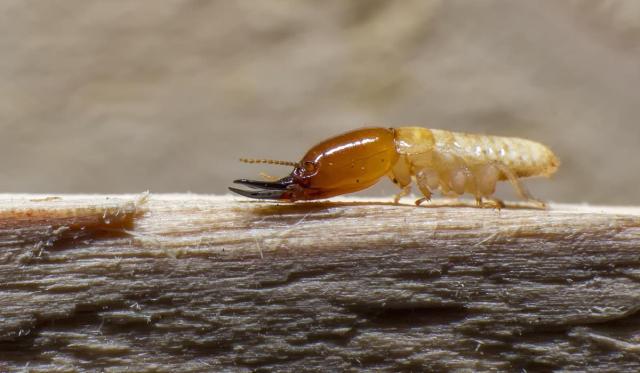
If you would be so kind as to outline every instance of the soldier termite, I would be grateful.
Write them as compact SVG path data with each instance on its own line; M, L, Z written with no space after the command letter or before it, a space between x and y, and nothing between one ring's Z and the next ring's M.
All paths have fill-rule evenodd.
M522 199L535 202L543 207L544 203L533 198L521 183L520 178L535 176L549 176L557 170L559 161L549 148L539 143L524 139L461 133L417 127L402 127L398 128L367 128L355 130L326 140L311 148L300 162L292 162L265 160L241 160L250 163L270 163L295 167L290 175L276 181L235 180L234 183L245 185L255 190L245 190L229 187L231 191L250 198L292 201L321 199L362 190L371 186L384 176L388 176L401 190L395 197L395 202L410 192L412 180L416 183L424 197L417 200L416 205L430 200L433 191L439 189L442 194L448 196L457 196L468 193L475 197L478 206L485 206L483 199L489 200L499 207L505 206L502 201L493 197L497 181L508 180Z

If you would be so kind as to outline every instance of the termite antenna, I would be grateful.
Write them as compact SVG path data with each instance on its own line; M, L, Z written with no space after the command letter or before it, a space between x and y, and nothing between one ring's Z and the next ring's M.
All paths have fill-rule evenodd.
M297 167L299 163L295 162L285 161L276 160L262 159L240 158L240 162L252 164L258 164L256 163L277 165L288 166Z

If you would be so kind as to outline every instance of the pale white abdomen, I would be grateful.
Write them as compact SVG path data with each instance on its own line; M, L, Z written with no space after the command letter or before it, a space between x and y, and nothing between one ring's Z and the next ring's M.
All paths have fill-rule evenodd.
M474 195L480 204L483 197L491 197L495 192L496 181L508 179L521 197L528 200L534 200L520 182L519 178L531 176L549 176L557 170L559 162L550 149L539 143L524 139L461 133L417 127L401 127L395 129L394 136L397 151L400 156L399 160L389 173L392 180L405 190L414 178L425 197L419 201L429 199L432 191L438 189L444 194L460 195L466 193Z
M549 176L557 170L559 162L551 150L543 144L528 140L519 138L504 137L462 133L439 130L431 130L434 140L433 151L445 157L445 153L461 158L469 167L492 162L500 162L509 168L519 177L538 176Z

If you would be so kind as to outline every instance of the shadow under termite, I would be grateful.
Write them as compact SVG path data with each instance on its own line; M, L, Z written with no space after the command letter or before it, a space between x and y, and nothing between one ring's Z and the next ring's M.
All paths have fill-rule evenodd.
M249 200L237 202L243 205L251 205L254 213L262 215L281 214L304 214L326 212L337 208L360 207L376 206L401 208L410 209L414 208L425 209L446 209L450 208L459 209L467 209L492 210L547 210L535 204L524 202L506 202L504 208L498 208L494 206L478 207L475 201L462 199L434 199L434 200L417 205L413 203L396 203L392 201L387 202L381 201L368 201L364 200L352 201L333 201L329 200L317 201L280 202L270 202Z

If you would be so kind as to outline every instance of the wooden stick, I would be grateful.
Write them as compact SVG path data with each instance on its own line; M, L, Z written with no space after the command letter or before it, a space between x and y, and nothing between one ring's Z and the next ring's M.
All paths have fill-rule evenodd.
M640 208L596 207L552 204L549 210L510 208L500 210L471 208L448 201L437 201L423 208L370 199L342 199L330 202L285 204L256 202L229 196L146 195L62 196L0 195L0 371L100 370L161 371L246 371L257 370L300 371L306 369L329 371L411 370L416 371L547 371L551 370L636 371L640 366Z

